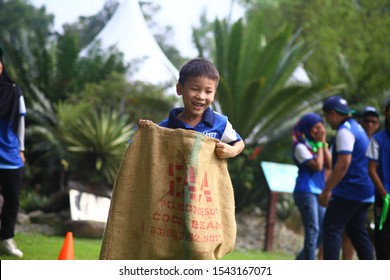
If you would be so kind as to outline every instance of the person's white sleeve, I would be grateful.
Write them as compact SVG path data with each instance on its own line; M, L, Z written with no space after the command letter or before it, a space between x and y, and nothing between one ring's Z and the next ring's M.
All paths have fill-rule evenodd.
M26 108L23 96L20 96L19 101L19 114L22 115L26 115Z
M21 115L19 121L18 132L19 146L21 151L24 151L25 149L24 143L25 139L25 119L24 115Z
M237 135L237 133L232 126L232 125L228 120L226 126L226 127L223 133L221 140L221 142L225 143L229 143L234 142L238 140L240 140Z
M355 141L356 140L354 134L353 136L352 132L345 128L341 128L337 133L336 137L336 141L337 153L352 153Z
M377 141L373 138L372 137L370 141L365 155L366 155L367 158L374 160L379 160L379 145Z
M314 158L314 156L313 155L305 145L301 143L298 143L295 147L294 151L294 155L299 164L301 164L305 162Z

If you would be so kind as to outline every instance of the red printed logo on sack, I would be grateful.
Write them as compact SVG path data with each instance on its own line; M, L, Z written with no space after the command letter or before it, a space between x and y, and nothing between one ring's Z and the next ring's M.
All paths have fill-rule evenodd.
M168 174L170 178L169 183L169 188L168 195L175 197L183 197L184 193L184 188L188 189L190 199L193 201L200 201L204 198L208 202L212 202L211 191L210 193L207 177L207 171L204 172L200 189L197 189L196 184L197 179L195 174L195 169L193 166L189 166L188 173L184 170L183 165L179 164L173 164L169 164Z

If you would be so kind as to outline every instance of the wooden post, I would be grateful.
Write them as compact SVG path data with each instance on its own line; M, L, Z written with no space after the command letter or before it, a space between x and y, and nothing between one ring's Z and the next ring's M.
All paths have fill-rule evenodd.
M273 241L273 236L274 226L276 222L276 205L278 197L278 193L270 191L270 195L269 200L267 217L266 224L266 231L264 247L264 251L272 251Z
M297 166L289 164L285 164L262 161L260 164L261 166L261 172L262 176L261 183L268 187L269 193L268 211L267 215L265 236L264 251L271 251L273 244L273 239L274 227L276 223L277 215L276 216L277 211L276 207L279 194L287 193L292 195L295 185L295 183L298 172Z

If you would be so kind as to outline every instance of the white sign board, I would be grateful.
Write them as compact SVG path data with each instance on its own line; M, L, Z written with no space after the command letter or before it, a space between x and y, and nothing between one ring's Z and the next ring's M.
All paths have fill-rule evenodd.
M262 160L261 165L263 171L269 187L271 191L276 192L292 193L294 189L298 172L297 166L289 164L285 164L263 161Z
M95 195L90 193L82 192L72 189L69 192L70 201L71 219L74 220L87 220L94 221L107 222L107 219L111 200L109 198Z

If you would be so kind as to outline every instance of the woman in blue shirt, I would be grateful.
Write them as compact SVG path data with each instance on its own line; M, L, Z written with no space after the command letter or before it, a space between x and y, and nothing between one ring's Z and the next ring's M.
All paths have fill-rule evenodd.
M296 259L303 260L312 260L316 259L316 249L321 247L322 243L322 223L325 211L325 208L320 205L318 201L318 196L321 192L325 184L325 169L331 169L331 156L326 141L326 134L323 121L320 116L314 113L308 113L301 118L294 127L293 132L293 159L299 170L293 195L295 203L299 209L304 227L305 236L303 249L298 254Z

